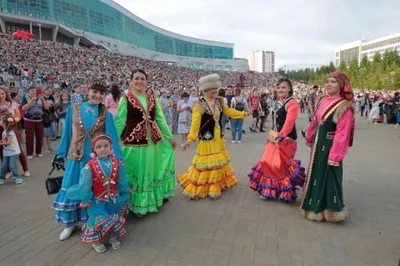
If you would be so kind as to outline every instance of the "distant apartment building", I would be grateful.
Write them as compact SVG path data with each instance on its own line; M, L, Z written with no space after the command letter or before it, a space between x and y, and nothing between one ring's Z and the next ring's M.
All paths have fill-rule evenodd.
M359 63L364 56L368 56L366 57L371 61L376 51L382 54L387 50L391 51L396 50L400 55L400 33L399 33L372 40L367 41L363 40L359 40L341 45L335 50L335 65L338 66L342 60L347 65L353 57L356 57Z
M249 59L250 66L250 70L262 73L268 73L275 72L275 53L272 51L266 51L256 50L258 51L253 51L253 52Z

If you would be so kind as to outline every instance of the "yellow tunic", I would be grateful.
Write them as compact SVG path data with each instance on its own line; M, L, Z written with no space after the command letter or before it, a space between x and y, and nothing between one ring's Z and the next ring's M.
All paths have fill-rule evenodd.
M236 185L237 181L234 170L230 164L230 157L225 148L225 144L224 140L221 136L221 132L219 127L219 123L215 122L214 140L200 140L197 147L197 151L192 161L192 165L189 167L188 172L180 175L178 181L184 189L183 193L190 198L201 198L210 197L215 199L221 196L222 190ZM194 106L190 132L187 139L192 142L196 141L199 133L202 113L198 106ZM225 103L223 106L223 112L226 116L237 119L245 118L248 113L235 110L230 108ZM219 118L219 110L218 113L214 113L214 118Z

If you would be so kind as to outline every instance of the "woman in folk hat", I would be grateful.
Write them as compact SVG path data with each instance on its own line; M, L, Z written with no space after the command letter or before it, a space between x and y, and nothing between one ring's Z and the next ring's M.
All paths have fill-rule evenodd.
M221 128L221 120L222 114L235 118L245 118L249 113L234 110L230 108L224 103L222 98L216 98L217 90L221 85L220 77L216 74L212 74L201 78L199 81L200 89L203 93L203 97L198 101L193 104L193 108L191 128L188 137L188 142L183 145L184 151L194 142L199 138L199 142L196 154L193 159L192 164L189 168L188 172L180 175L178 181L184 189L183 193L191 199L198 199L208 197L214 199L218 199L221 195L222 190L232 187L237 184L237 180L234 174L234 170L229 163L230 158L225 149Z
M340 72L332 72L328 78L325 86L327 93L316 100L316 109L306 137L306 142L307 146L311 147L311 159L308 170L307 183L304 193L304 197L301 207L300 212L306 219L316 221L340 222L346 220L348 216L347 208L343 199L343 160L347 153L348 148L352 146L352 141L354 129L354 114L353 95L348 77L344 74Z

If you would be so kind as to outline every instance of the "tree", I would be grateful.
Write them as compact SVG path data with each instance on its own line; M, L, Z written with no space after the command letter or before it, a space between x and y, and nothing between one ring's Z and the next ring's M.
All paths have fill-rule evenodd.
M338 68L339 71L344 72L346 69L346 65L344 61L341 61Z

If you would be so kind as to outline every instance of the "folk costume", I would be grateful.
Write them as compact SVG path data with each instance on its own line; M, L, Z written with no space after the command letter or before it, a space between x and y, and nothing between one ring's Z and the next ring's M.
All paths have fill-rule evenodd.
M340 222L348 219L348 212L343 197L343 160L347 153L349 147L352 146L352 141L354 129L354 117L353 94L350 85L349 79L342 72L333 72L330 76L336 79L340 87L341 92L339 96L330 97L326 95L322 96L317 100L315 114L311 122L306 139L307 143L312 144L309 168L308 167L307 183L304 193L304 198L300 208L300 212L306 219L316 221Z
M120 101L115 121L118 134L122 139L122 150L126 167L126 175L132 190L130 209L133 213L139 216L149 213L156 213L166 200L174 196L175 176L175 161L174 152L169 142L173 137L169 129L160 104L153 94L149 93L145 95L138 95L132 92L128 92Z
M281 140L279 146L272 142L268 141L265 146L264 153L261 159L251 170L249 175L251 188L259 193L261 198L266 199L276 199L285 202L291 202L297 198L296 191L296 186L303 187L305 179L305 172L299 160L294 159L297 148L297 133L295 124L299 111L299 103L292 97L276 101L273 106L274 122L278 135L277 139Z
M196 153L189 168L187 173L181 174L178 179L179 184L184 188L183 194L187 196L191 199L198 199L208 197L215 199L219 198L223 190L235 186L237 183L234 170L230 164L230 157L225 148L224 140L222 136L221 118L222 114L234 118L245 118L248 113L234 110L230 108L224 103L222 98L218 98L211 100L203 97L193 104L192 122L188 139L189 142L195 142L198 137L199 141ZM221 87L220 77L216 74L212 74L204 77L199 80L201 90L204 91Z
M126 233L124 215L129 214L129 205L130 189L127 181L125 177L125 167L122 161L116 157L111 155L110 157L102 158L96 156L87 163L80 173L79 184L73 186L67 190L67 197L72 200L80 201L80 208L87 210L88 215L88 219L82 228L82 235L81 240L86 244L100 243L109 233L112 239L118 239ZM111 138L106 135L99 135L92 140L93 148L98 140L105 140L112 143ZM112 246L116 249L120 246Z
M65 228L72 228L79 224L87 222L87 211L79 207L80 201L67 198L66 193L70 187L79 183L80 171L84 168L88 161L92 159L90 155L92 151L91 139L98 133L105 133L110 136L113 141L113 150L116 157L122 159L122 153L118 144L118 140L114 120L112 114L103 106L92 104L88 102L80 104L74 104L68 109L65 120L65 124L60 144L57 149L57 158L67 158L66 166L62 183L62 187L54 200L53 207L56 211L56 221L63 224ZM68 238L71 232L68 234L59 236L61 240Z

